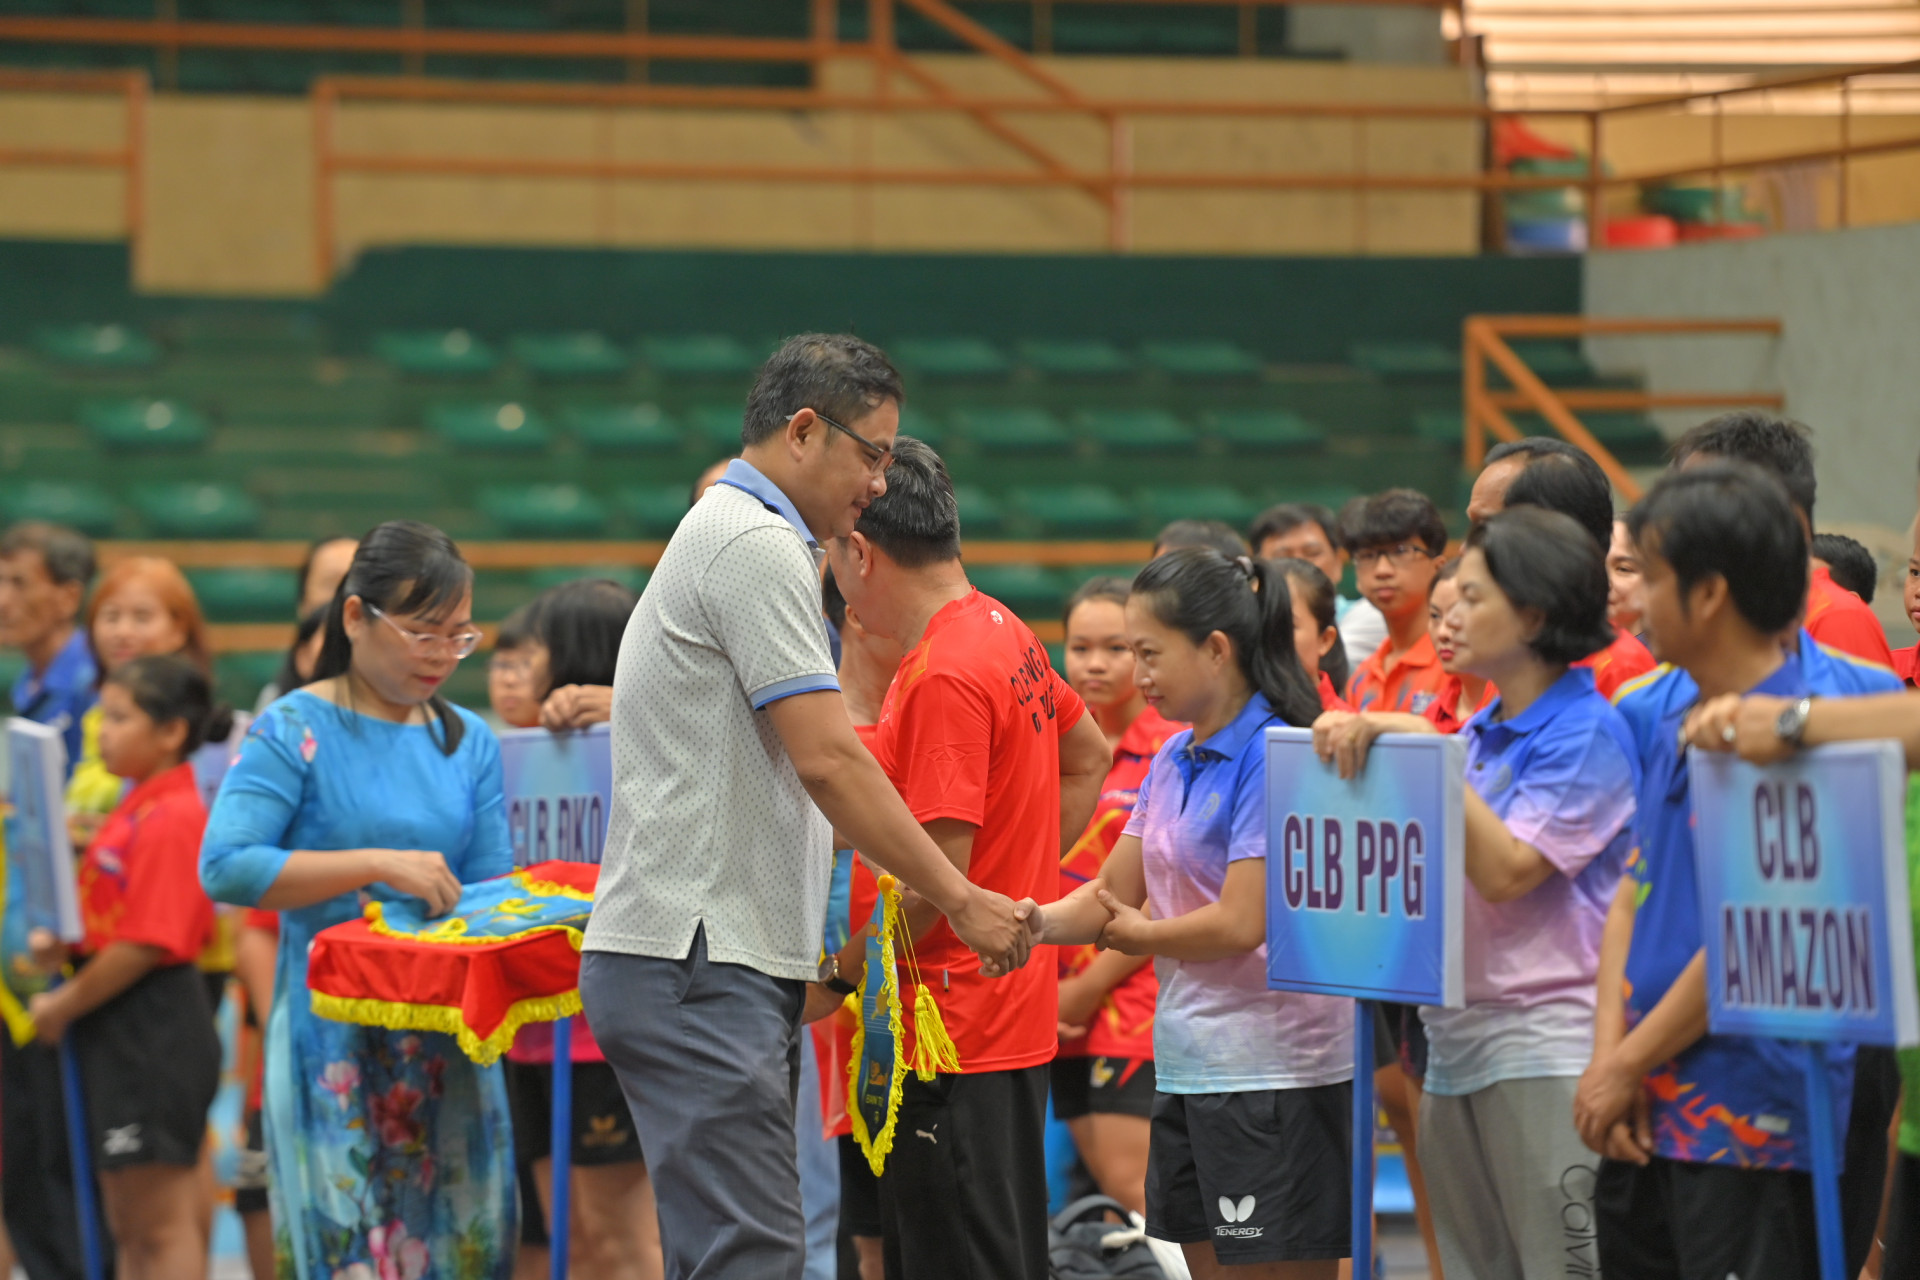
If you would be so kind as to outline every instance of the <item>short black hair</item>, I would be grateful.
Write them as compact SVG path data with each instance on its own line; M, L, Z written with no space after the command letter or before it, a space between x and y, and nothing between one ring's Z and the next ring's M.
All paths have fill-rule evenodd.
M1089 579L1076 588L1068 598L1062 613L1062 625L1069 623L1074 610L1082 604L1094 600L1101 600L1124 606L1131 592L1131 579L1110 575L1101 575Z
M1339 544L1337 521L1332 511L1323 505L1312 503L1285 503L1270 507L1261 513L1248 528L1247 541L1256 552L1268 539L1283 536L1304 525L1311 524L1317 525L1336 548Z
M1812 558L1825 562L1835 583L1859 597L1864 603L1872 604L1877 586L1878 565L1871 551L1854 538L1832 533L1815 534L1811 544Z
M1529 505L1568 515L1589 532L1604 550L1610 544L1614 517L1611 483L1597 461L1579 449L1564 453L1558 452L1537 456L1511 481L1504 498L1503 506Z
M103 684L124 688L139 709L158 726L179 719L187 725L181 752L183 761L207 742L227 739L233 726L231 710L216 701L210 679L197 664L177 654L136 657L111 670L103 679Z
M1229 557L1248 555L1249 549L1238 533L1223 521L1208 519L1182 519L1173 521L1161 529L1153 544L1152 555L1157 556L1168 550L1190 547L1204 547L1214 549Z
M10 557L25 551L38 552L51 582L60 585L78 582L84 587L91 583L97 571L97 563L92 542L83 534L71 528L45 521L28 520L12 524L0 538L0 557Z
M880 348L851 335L811 333L788 338L760 369L747 400L740 437L743 447L762 442L780 431L794 414L807 407L848 427L887 401L903 403L904 395L899 374Z
M1672 459L1676 468L1697 455L1716 459L1745 461L1768 471L1781 483L1793 505L1811 522L1818 493L1810 428L1802 423L1754 409L1743 409L1721 414L1687 431L1673 447Z
M528 625L529 606L523 606L510 612L495 631L494 651L513 650L525 645L535 638Z
M1438 509L1427 495L1408 488L1395 488L1350 501L1341 512L1339 538L1349 552L1416 540L1434 557L1443 553L1447 544L1446 527Z
M1799 615L1806 601L1809 574L1807 541L1786 489L1771 472L1742 461L1717 461L1665 474L1628 514L1628 529L1638 547L1659 555L1674 571L1683 604L1693 585L1715 575L1724 578L1737 612L1755 629L1770 634L1786 630Z
M886 474L886 491L869 503L854 528L904 569L912 569L959 559L961 552L961 531L956 499L947 469L933 448L914 437L898 436Z
M1527 644L1544 662L1567 665L1605 648L1615 637L1605 615L1608 590L1604 550L1578 521L1560 512L1526 504L1513 506L1486 519L1469 534L1465 547L1481 551L1492 577L1517 611L1536 610L1542 617L1540 629Z
M623 635L638 598L629 587L608 578L588 578L566 582L541 592L527 607L525 626L548 650L548 687L540 695L568 685L612 685Z
M834 627L836 631L843 631L846 625L847 604L843 594L838 587L836 578L830 566L825 566L822 575L822 613Z
M1529 463L1545 458L1559 456L1585 456L1584 451L1563 438L1544 436L1532 436L1513 441L1503 441L1490 448L1483 460L1483 468L1518 456Z

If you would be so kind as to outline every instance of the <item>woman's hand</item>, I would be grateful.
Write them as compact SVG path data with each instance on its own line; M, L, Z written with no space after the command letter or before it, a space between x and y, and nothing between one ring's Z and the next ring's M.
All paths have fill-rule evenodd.
M462 885L448 867L442 854L434 851L408 850L380 850L379 855L379 872L375 879L400 893L419 898L425 903L428 917L443 916L452 910L460 898Z
M57 990L34 995L29 999L28 1011L33 1021L36 1040L48 1046L58 1046L73 1019L64 989Z
M51 930L36 927L30 930L28 936L28 945L32 962L39 971L50 976L57 975L63 971L70 959L68 947Z
M1334 765L1341 779L1349 780L1357 776L1364 768L1371 744L1384 729L1366 713L1330 711L1318 718L1313 724L1313 743L1315 751L1322 761Z
M609 685L567 685L552 691L540 709L540 721L543 727L556 732L580 729L610 721L613 691Z
M1150 943L1153 921L1142 911L1126 904L1104 888L1097 892L1098 903L1111 913L1112 918L1101 932L1097 945L1129 955L1150 955Z
M1062 1040L1076 1039L1086 1034L1107 993L1082 977L1068 977L1059 982L1058 1034Z
M75 852L79 853L88 847L104 823L106 815L91 813L69 813L66 820L70 841Z

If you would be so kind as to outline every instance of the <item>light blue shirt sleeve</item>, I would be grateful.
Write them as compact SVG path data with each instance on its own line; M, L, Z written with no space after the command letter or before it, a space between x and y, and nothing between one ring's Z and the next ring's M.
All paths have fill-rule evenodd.
M1150 789L1154 775L1161 766L1162 757L1157 757L1142 778L1136 792L1136 800L1128 819L1122 830L1122 834L1138 837L1143 836L1146 829Z
M1227 863L1250 858L1265 858L1267 854L1267 800L1265 784L1266 754L1263 739L1257 736L1245 748L1232 801L1233 809L1226 856Z
M1576 877L1635 819L1637 781L1631 760L1602 723L1590 721L1585 732L1556 734L1533 752L1523 773L1512 781L1513 794L1504 806L1503 820L1512 836L1536 849L1565 876Z
M507 874L512 870L513 853L504 800L503 770L498 742L491 730L476 716L466 715L466 734L475 740L472 747L476 772L475 805L472 836L460 866L454 869L458 879L467 884Z
M199 863L201 884L215 902L252 907L277 880L292 851L282 846L302 800L307 767L298 745L299 728L280 709L271 708L251 725L237 758L225 776L207 823Z

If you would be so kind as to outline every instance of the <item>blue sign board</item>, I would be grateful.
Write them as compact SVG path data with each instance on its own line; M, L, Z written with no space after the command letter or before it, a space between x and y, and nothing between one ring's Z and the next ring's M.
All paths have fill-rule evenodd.
M544 729L513 730L500 735L507 814L516 868L551 860L600 863L612 804L610 726L604 723L580 731L557 734Z
M64 797L67 760L60 730L18 717L7 721L10 813L6 823L6 857L19 874L9 882L23 891L25 927L48 929L63 941L73 943L85 937L78 904L74 854L67 830Z
M1764 769L1723 753L1690 752L1699 895L1706 948L1710 1026L1714 1033L1905 1046L1920 1042L1904 831L1906 779L1902 750L1892 741L1823 746Z
M1269 984L1273 988L1452 1007L1464 1004L1462 934L1465 743L1456 736L1389 734L1375 740L1362 775L1347 782L1315 755L1309 729L1269 728L1266 732L1268 947Z

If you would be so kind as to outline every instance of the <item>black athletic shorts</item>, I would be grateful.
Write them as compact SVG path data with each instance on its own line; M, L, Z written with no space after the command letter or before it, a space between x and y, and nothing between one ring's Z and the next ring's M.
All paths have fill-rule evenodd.
M1048 1065L1013 1070L938 1076L926 1083L910 1073L905 1080L892 1148L879 1181L883 1250L887 1280L942 1280L959 1275L982 1280L1046 1280L1048 1269L1048 1206L1044 1138Z
M1856 1048L1854 1086L1844 1144L1843 1164L1839 1184L1847 1276L1859 1276L1868 1257L1879 1222L1888 1172L1888 1132L1901 1103L1902 1081L1894 1049L1881 1046L1861 1045ZM1920 1106L1920 1099L1909 1099L1908 1107Z
M1594 1209L1601 1274L1645 1280L1809 1280L1819 1275L1816 1227L1811 1178L1804 1172L1685 1162L1656 1157L1646 1166L1603 1159L1596 1179Z
M843 1234L873 1239L881 1238L883 1231L880 1203L879 1179L873 1172L867 1157L850 1133L837 1138L840 1166L840 1229Z
M1887 1215L1888 1228L1881 1280L1920 1280L1920 1157L1903 1151L1899 1154L1894 1170L1892 1196ZM1908 1105L1920 1105L1920 1100L1910 1100Z
M1092 1114L1113 1114L1149 1118L1152 1113L1156 1077L1152 1058L1119 1058L1099 1056L1056 1057L1049 1066L1054 1117L1064 1121Z
M572 1162L577 1168L639 1161L643 1157L633 1121L613 1068L604 1062L578 1062L573 1065ZM506 1066L516 1155L522 1163L548 1159L552 1154L551 1131L552 1066L548 1064L508 1062Z
M1351 1084L1216 1094L1156 1094L1145 1192L1148 1234L1178 1244L1210 1242L1221 1265L1340 1259L1351 1254Z
M89 1126L98 1167L108 1170L154 1163L191 1167L197 1165L219 1079L222 1049L207 1004L205 984L193 964L154 969L104 1005L75 1022L70 1032L85 1086Z

